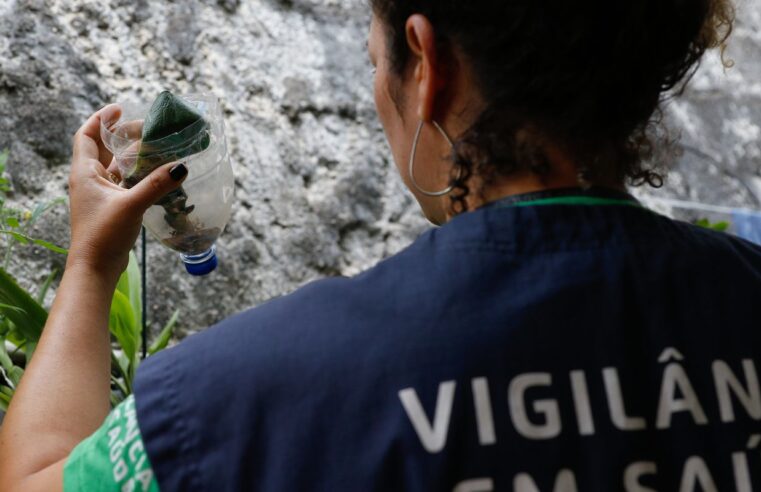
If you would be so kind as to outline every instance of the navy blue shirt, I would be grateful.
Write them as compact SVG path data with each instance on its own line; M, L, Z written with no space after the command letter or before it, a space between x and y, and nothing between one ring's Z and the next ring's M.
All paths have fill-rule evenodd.
M460 215L441 228L429 230L405 250L354 278L328 278L235 316L147 360L138 371L135 387L139 427L162 491L490 491L739 490L761 489L761 248L736 238L671 220L630 203L613 201L607 204L498 204Z

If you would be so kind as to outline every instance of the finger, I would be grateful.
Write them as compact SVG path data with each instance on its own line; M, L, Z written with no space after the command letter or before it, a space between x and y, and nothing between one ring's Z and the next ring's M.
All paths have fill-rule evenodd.
M106 167L111 159L108 155L101 155L101 147L102 143L100 135L100 129L101 121L111 122L117 119L121 115L121 110L118 105L111 104L94 113L80 128L75 135L73 145L73 166L91 159L96 159Z
M110 105L103 109L101 113L101 127L112 128L122 115L121 107L114 105ZM106 167L113 159L113 155L110 150L106 146L102 138L98 138L97 140L99 152L99 161ZM102 137L100 131L98 133L98 137Z
M121 174L121 171L115 159L114 159L106 170L110 180L118 184L123 178Z
M133 173L138 162L141 145L139 140L129 144L126 148L119 150L117 156L115 156L107 168L107 172L116 175L121 180Z
M107 179L118 186L122 182L123 178L121 174L121 171L115 161L112 161L112 163L106 170Z
M178 188L187 175L188 171L184 163L171 163L158 168L129 190L128 194L131 206L138 210L142 213L158 201L168 193Z
M142 142L141 143L140 139L129 144L127 148L125 149L124 153L129 156L129 155L138 154L140 151L141 146Z
M144 120L135 120L129 121L119 125L118 131L118 135L123 138L131 140L136 140L142 138L142 131L144 123Z

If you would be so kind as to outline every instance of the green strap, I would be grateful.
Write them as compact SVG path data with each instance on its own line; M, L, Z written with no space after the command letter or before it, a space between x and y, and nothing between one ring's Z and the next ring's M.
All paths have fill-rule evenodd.
M596 197L586 196L567 196L563 197L554 197L516 203L511 206L520 207L550 205L623 205L632 206L640 208L644 208L641 204L635 201L623 199L616 199Z

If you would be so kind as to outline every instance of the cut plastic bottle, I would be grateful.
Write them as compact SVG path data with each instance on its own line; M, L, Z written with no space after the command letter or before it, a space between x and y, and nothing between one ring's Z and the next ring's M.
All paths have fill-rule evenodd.
M113 154L122 178L121 186L130 188L160 166L172 162L183 163L188 169L188 175L181 187L165 196L146 212L143 222L147 230L165 246L179 253L187 271L192 275L206 275L218 266L215 244L230 218L234 192L234 179L225 136L221 109L217 98L207 95L189 95L181 98L165 91L151 104L121 103L122 115L117 121L101 125L101 136L105 145Z

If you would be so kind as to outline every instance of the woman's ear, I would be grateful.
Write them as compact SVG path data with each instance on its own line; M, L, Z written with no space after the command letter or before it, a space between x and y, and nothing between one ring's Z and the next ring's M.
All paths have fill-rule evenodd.
M417 113L419 118L427 123L431 123L435 111L437 95L444 83L437 57L436 44L436 38L433 26L425 16L416 13L408 19L405 27L407 42L412 55L413 81L417 85L418 99Z

